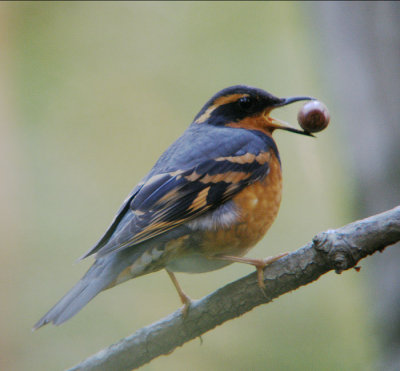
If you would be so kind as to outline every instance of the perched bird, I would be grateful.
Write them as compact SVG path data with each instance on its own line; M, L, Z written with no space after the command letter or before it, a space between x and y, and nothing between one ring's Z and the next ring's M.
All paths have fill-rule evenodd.
M240 262L253 265L257 268L259 286L263 286L263 267L287 254L263 259L251 259L244 256L264 235L277 215L281 199L282 180L279 153L271 134L277 129L312 136L309 132L298 130L270 116L271 110L294 102L314 99L309 97L278 98L263 90L247 86L237 85L221 90L207 102L184 133L162 155L151 170L127 197L103 237L82 258L95 254L95 262L80 281L46 314L34 325L36 329L50 322L59 325L73 316L100 292L130 279L163 269L168 272L187 311L191 301L181 289L173 272L201 273L218 269L234 262Z

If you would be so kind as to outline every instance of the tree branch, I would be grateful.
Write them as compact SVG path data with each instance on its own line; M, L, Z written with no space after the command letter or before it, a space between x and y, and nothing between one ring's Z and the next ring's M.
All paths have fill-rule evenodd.
M334 270L338 273L356 266L360 260L400 240L400 206L391 210L347 225L338 229L321 232L314 237L312 242L265 268L264 280L266 284L265 296L258 286L256 274L253 273L223 287L203 298L193 302L185 319L179 310L159 321L141 329L132 335L88 358L68 371L76 371L129 370L139 367L160 355L172 352L175 348L196 337L231 319L242 315L258 305L267 303L283 294L296 289L315 280L328 271Z

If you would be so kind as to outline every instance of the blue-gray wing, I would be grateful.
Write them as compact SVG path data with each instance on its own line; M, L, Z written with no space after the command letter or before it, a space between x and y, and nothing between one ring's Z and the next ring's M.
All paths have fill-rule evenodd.
M174 168L173 157L177 155L176 143L160 158L165 160L157 163L144 181L135 188L120 209L111 225L102 238L83 258L94 253L101 256L116 250L133 246L179 226L224 203L245 187L266 176L268 172L271 153L271 149L275 149L274 142L270 144L256 136L247 137L249 132L243 131L242 135L221 138L208 144L209 149L205 151L204 144L198 148L194 144L189 148L182 148L179 158L196 159L186 162L182 161L174 161L179 164ZM173 151L172 155L168 157L168 151Z

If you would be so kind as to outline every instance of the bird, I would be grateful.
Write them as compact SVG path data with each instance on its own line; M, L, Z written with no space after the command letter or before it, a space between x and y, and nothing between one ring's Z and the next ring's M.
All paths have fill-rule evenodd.
M33 329L37 329L49 323L60 325L76 314L100 292L133 278L165 269L170 277L183 304L182 311L185 316L192 300L181 289L174 272L201 273L216 270L235 262L250 264L256 267L259 287L264 288L263 269L269 264L284 257L287 253L262 259L246 258L246 253L264 236L276 217L280 206L282 187L281 162L277 146L271 135L276 129L313 137L309 131L297 129L286 122L270 117L271 111L295 102L315 99L307 96L279 98L261 89L245 85L234 85L221 90L208 100L181 136L163 153L149 172L130 193L116 214L111 224L100 239L81 259L94 255L95 261L78 283L34 325Z

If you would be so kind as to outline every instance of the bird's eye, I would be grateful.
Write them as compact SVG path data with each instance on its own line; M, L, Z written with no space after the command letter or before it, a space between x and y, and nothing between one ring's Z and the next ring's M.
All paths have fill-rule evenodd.
M247 111L251 111L251 110L254 106L255 100L248 96L242 96L238 101L239 107L243 110Z

